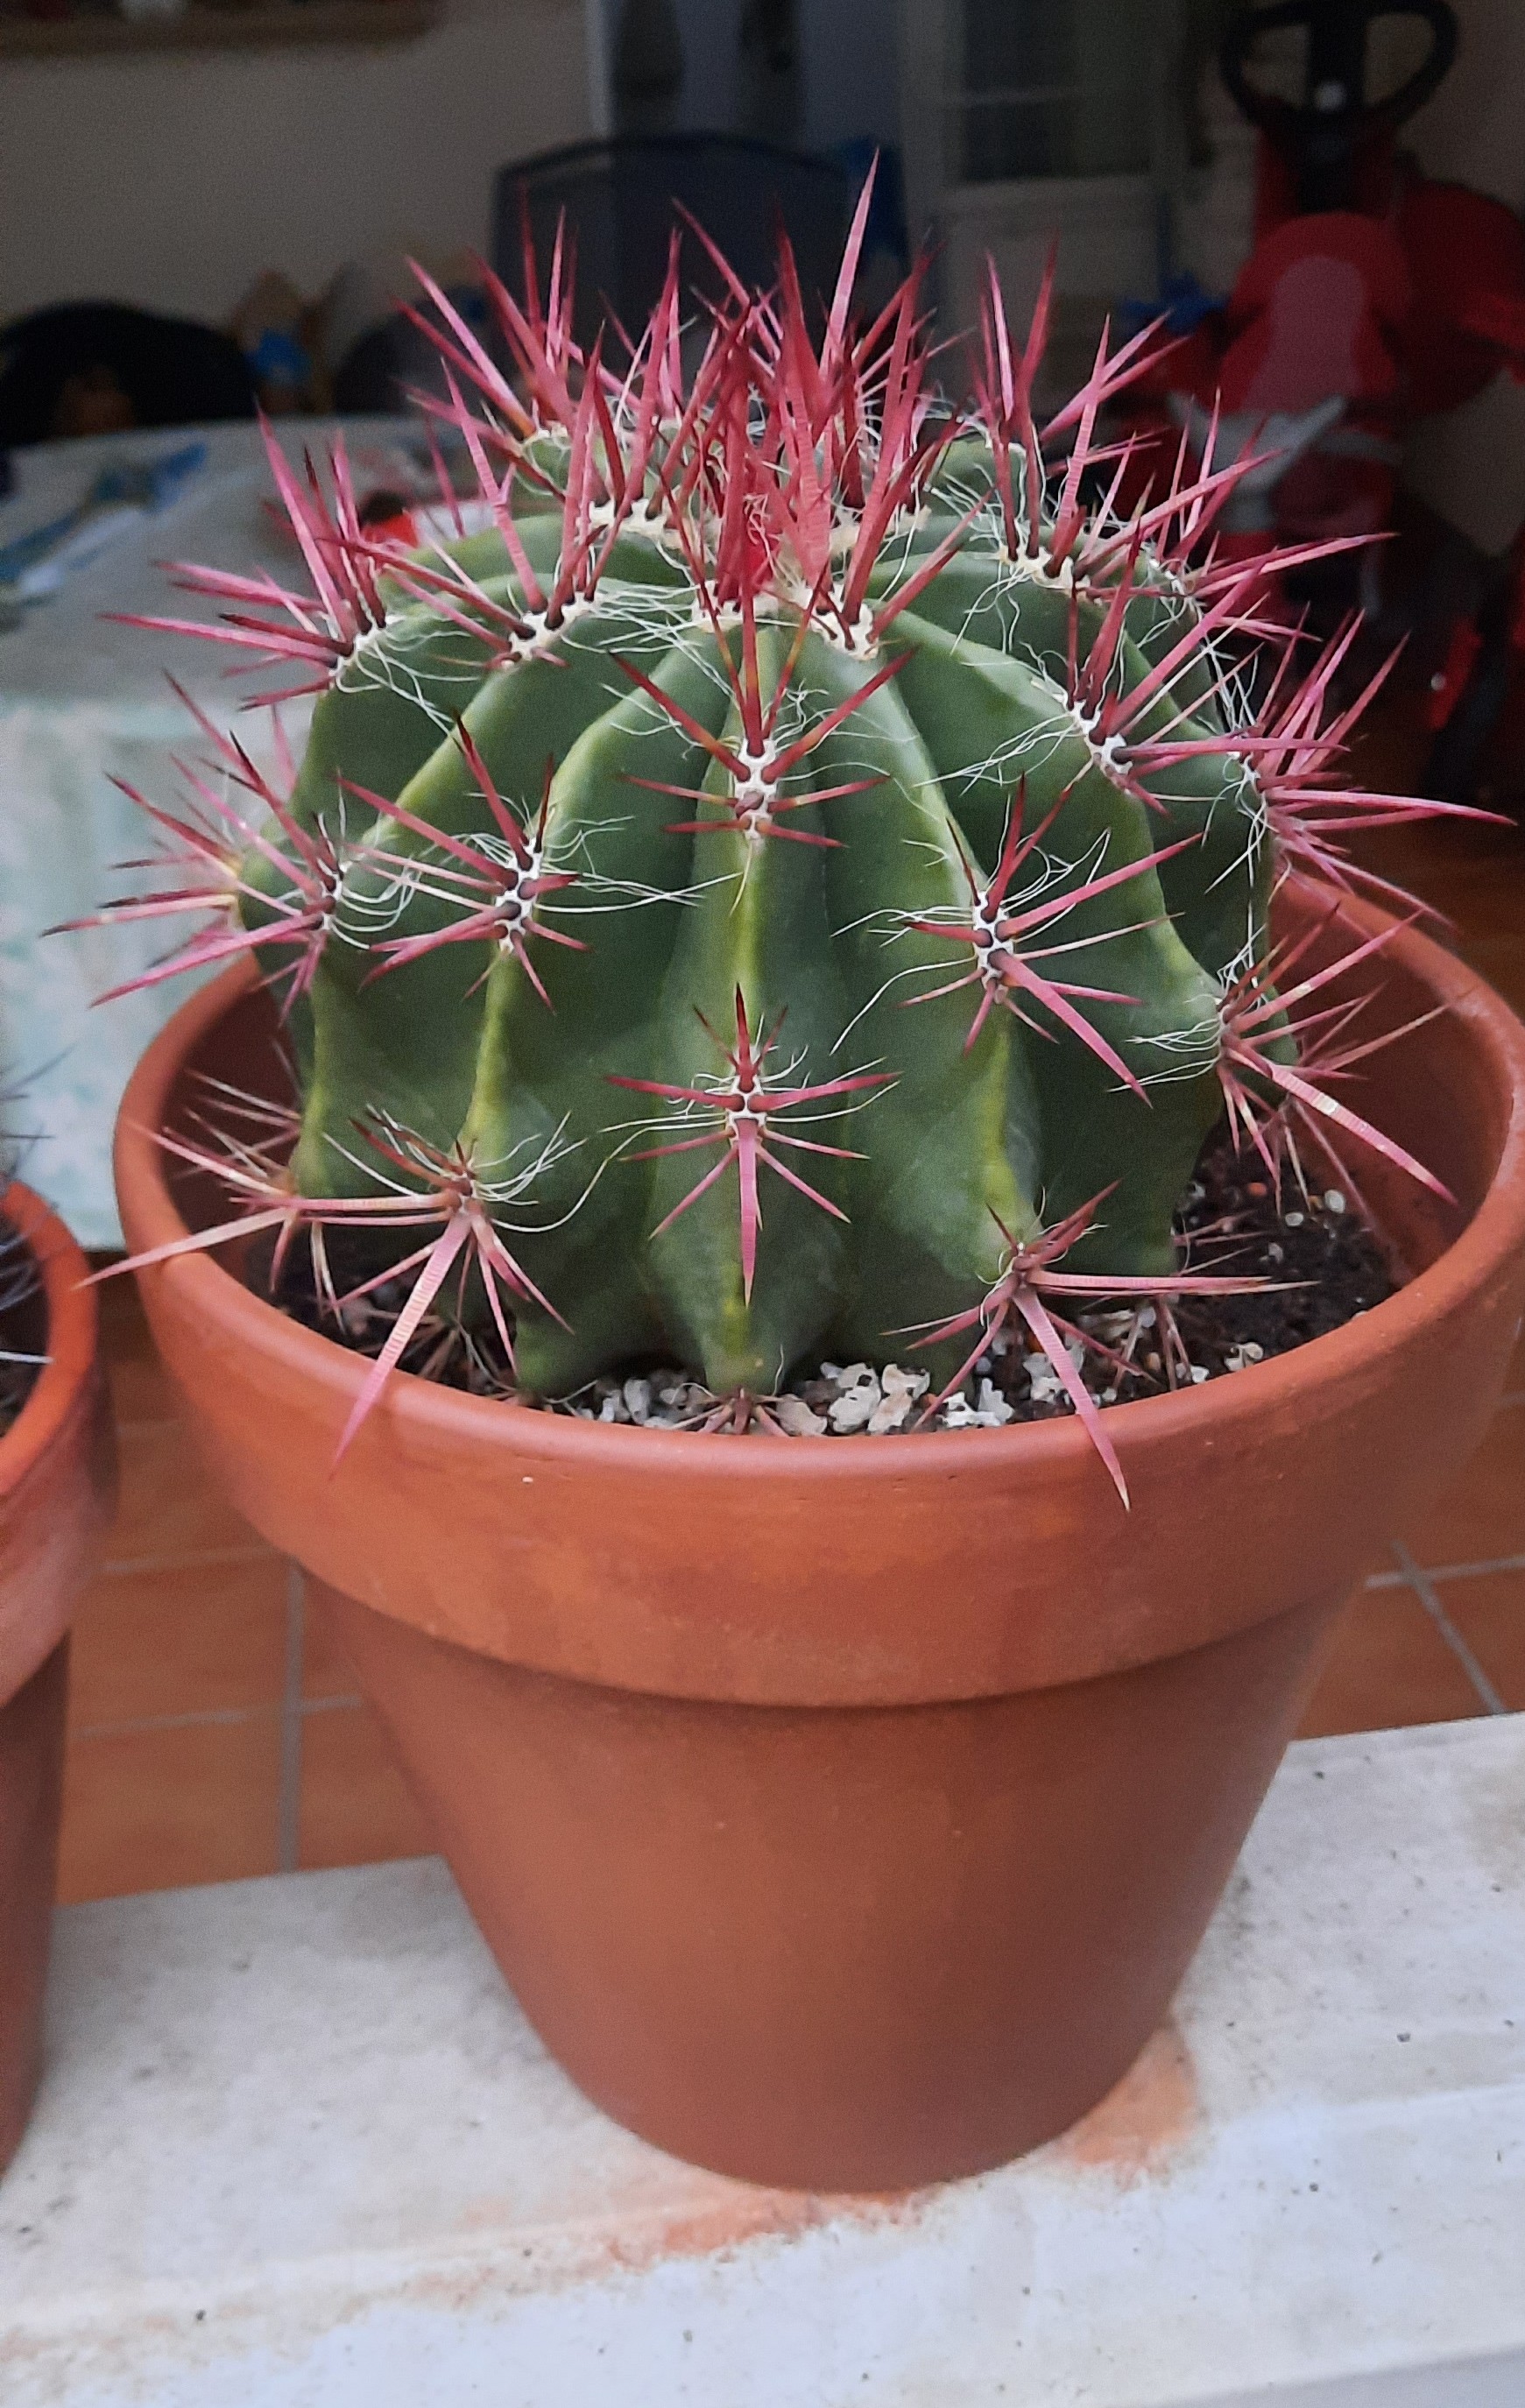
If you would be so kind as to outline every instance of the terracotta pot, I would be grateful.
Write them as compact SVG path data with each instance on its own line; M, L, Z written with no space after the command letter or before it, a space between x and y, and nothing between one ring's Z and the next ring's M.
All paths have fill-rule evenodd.
M532 2020L581 2086L618 2119L684 2157L774 2184L884 2188L987 2168L1056 2134L1117 2081L1166 2011L1298 1716L1326 1629L1385 1536L1434 1494L1477 1442L1500 1388L1525 1288L1525 1031L1469 971L1410 933L1394 943L1382 1008L1396 1025L1445 999L1451 1010L1373 1062L1360 1104L1437 1168L1460 1199L1452 1211L1396 1174L1370 1182L1417 1275L1391 1301L1302 1351L1188 1394L1125 1405L1108 1417L1134 1497L1127 1516L1075 1422L890 1440L723 1440L575 1423L397 1378L336 1475L332 1457L363 1373L357 1357L274 1312L209 1256L183 1256L143 1275L149 1315L213 1465L254 1526L331 1587L343 1637L482 1930ZM122 1108L117 1171L130 1245L145 1251L226 1210L218 1193L174 1170L145 1132L180 1123L196 1068L274 1088L271 1009L239 971L191 1001L143 1060Z
M112 1430L97 1348L97 1306L84 1258L62 1225L30 1191L14 1184L0 1198L0 1215L24 1237L39 1265L43 1290L36 1329L50 1356L19 1418L0 1442L0 2172L10 2159L24 2128L40 2070L42 2004L55 1885L67 1684L68 1626L76 1598L87 1580L115 1497Z

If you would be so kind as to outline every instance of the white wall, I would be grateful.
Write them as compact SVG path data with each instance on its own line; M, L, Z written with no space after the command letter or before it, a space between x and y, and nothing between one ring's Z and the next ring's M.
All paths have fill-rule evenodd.
M349 257L396 247L437 251L487 243L491 179L502 163L587 136L590 126L580 0L450 0L444 26L417 43L390 48L178 53L0 64L0 320L52 300L107 296L223 321L261 268L281 269L312 293Z

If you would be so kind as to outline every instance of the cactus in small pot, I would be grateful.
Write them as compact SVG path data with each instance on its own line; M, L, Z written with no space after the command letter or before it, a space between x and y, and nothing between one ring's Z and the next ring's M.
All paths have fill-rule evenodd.
M329 1309L384 1292L396 1314L355 1418L427 1327L501 1354L525 1396L559 1398L599 1373L655 1360L682 1363L743 1430L791 1374L832 1353L882 1364L916 1347L944 1398L1003 1320L1020 1319L1122 1478L1072 1353L1078 1300L1156 1298L1212 1283L1182 1271L1172 1223L1205 1139L1223 1117L1274 1167L1309 1129L1356 1194L1363 1150L1437 1182L1339 1095L1363 1033L1325 994L1334 971L1274 950L1270 897L1288 867L1349 883L1343 832L1409 807L1332 783L1353 715L1328 707L1350 631L1310 665L1265 614L1271 564L1220 559L1214 526L1249 462L1191 461L1125 508L1130 457L1103 439L1105 413L1143 360L1142 339L1099 360L1082 393L1043 425L1033 411L1047 300L1019 350L992 269L967 408L933 393L914 276L870 328L849 316L862 209L818 341L784 250L771 296L730 284L690 371L676 262L631 358L578 351L560 254L544 302L530 262L525 305L493 288L506 373L439 293L451 435L473 464L472 515L412 548L363 527L342 452L305 480L270 453L312 590L190 569L183 583L223 607L216 635L318 696L301 766L274 780L207 718L189 813L155 811L177 884L106 913L214 915L151 977L253 953L281 1001L297 1077L294 1108L239 1121L215 1147L165 1140L221 1171L237 1209L193 1243L265 1230L283 1268L297 1239Z
M0 1087L0 1438L13 1426L47 1357L31 1342L45 1317L39 1306L40 1285L36 1256L7 1211L18 1173L22 1141L12 1132L7 1114L18 1099L14 1093Z

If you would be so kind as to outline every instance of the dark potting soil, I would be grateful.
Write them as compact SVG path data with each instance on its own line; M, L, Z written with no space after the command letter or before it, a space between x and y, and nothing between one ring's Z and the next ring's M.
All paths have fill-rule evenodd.
M1175 1225L1185 1245L1182 1267L1190 1273L1264 1279L1264 1291L1234 1296L1181 1296L1173 1306L1175 1321L1190 1364L1209 1378L1230 1375L1333 1331L1391 1295L1396 1285L1386 1249L1348 1197L1334 1185L1304 1191L1286 1169L1278 1188L1260 1158L1218 1137L1205 1148ZM1118 1396L1109 1395L1114 1376L1106 1366L1086 1364L1086 1381L1102 1402L1130 1400L1159 1386L1166 1374L1156 1349L1144 1344L1138 1357L1147 1378L1118 1382ZM1042 1418L1069 1407L1067 1401L1042 1403L1012 1397L1019 1419Z
M1206 1144L1177 1219L1185 1271L1265 1280L1264 1291L1234 1296L1180 1296L1173 1308L1180 1346L1172 1355L1149 1310L1057 1308L1101 1340L1111 1355L1071 1348L1090 1394L1103 1406L1242 1372L1341 1326L1392 1294L1395 1283L1384 1248L1349 1198L1333 1186L1303 1190L1288 1171L1276 1182L1254 1153L1238 1154L1221 1131ZM788 1435L892 1434L921 1423L928 1383L916 1353L907 1349L900 1366L824 1365L798 1376L767 1412L768 1424ZM1022 1332L999 1338L977 1365L964 1395L941 1410L936 1427L996 1426L1071 1412L1072 1403L1032 1340ZM715 1416L715 1401L685 1370L641 1362L548 1408L588 1419L670 1427L701 1428ZM437 1322L425 1326L402 1359L406 1369L471 1392L506 1398L517 1393L499 1345ZM381 1351L406 1292L402 1284L342 1308L342 1328L318 1304L301 1248L295 1248L276 1303L292 1316L372 1358Z

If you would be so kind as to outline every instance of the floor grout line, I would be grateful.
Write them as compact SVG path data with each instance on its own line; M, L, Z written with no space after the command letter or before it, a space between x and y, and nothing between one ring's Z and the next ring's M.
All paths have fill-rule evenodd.
M1503 1557L1439 1566L1417 1567L1419 1574L1431 1583L1463 1579L1525 1570L1525 1553ZM1368 1576L1364 1585L1371 1590L1411 1585L1413 1575L1403 1571L1386 1571ZM1395 1553L1399 1542L1394 1542Z
M235 1708L189 1710L183 1713L74 1727L69 1735L70 1742L140 1735L187 1728L217 1727L286 1717L288 1709L284 1699L277 1703L268 1702ZM300 1719L329 1712L360 1710L365 1701L360 1693L346 1693L301 1700L296 1712Z
M1418 1568L1402 1542L1394 1541L1392 1550L1426 1612L1430 1614L1446 1642L1463 1668L1486 1710L1491 1714L1504 1715L1509 1710L1467 1641L1447 1616L1429 1575Z
M69 1734L71 1742L195 1727L207 1727L237 1725L270 1716L278 1710L266 1704L262 1706L194 1710L176 1713L76 1727Z
M108 1559L98 1567L97 1577L129 1576L197 1568L227 1568L273 1556L274 1551L261 1541L252 1544L219 1549L193 1550L166 1555Z

